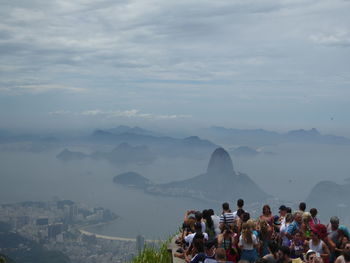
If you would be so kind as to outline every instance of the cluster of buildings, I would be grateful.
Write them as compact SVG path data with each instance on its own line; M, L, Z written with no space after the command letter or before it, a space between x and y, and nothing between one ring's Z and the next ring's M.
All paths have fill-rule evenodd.
M75 203L69 200L56 200L48 202L26 202L0 205L0 221L10 224L14 232L29 239L37 242L48 249L61 251L69 257L72 263L117 262L124 262L129 261L134 257L137 252L137 242L111 239L105 238L98 238L94 235L89 235L79 230L86 226L110 222L117 219L116 215L107 209L101 208L89 208L83 205Z

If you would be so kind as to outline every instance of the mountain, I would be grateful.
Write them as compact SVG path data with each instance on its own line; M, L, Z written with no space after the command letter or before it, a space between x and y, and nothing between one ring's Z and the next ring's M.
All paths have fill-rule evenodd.
M153 183L150 180L143 176L137 173L133 172L128 172L117 175L113 178L113 182L117 184L119 184L131 187L144 189L144 188L149 186Z
M184 196L215 201L222 201L243 198L250 202L258 201L270 197L246 175L241 173L236 173L234 170L232 161L227 151L222 148L217 148L212 154L208 165L206 173L194 177L186 180L171 182L166 184L154 185L146 189L148 193L179 196Z
M219 146L210 141L202 139L197 136L192 136L181 139L172 137L162 136L149 135L150 132L141 129L136 127L131 129L121 128L117 128L118 132L114 132L110 130L95 130L89 138L90 142L94 143L111 144L127 143L131 145L145 145L151 149L153 153L157 154L158 156L171 157L171 158L176 157L203 158L212 152L212 151ZM126 130L126 132L122 131Z
M349 206L350 208L350 198L349 193L350 185L350 181L346 180L346 184L338 184L334 182L330 181L321 181L316 184L312 189L306 200L307 204L310 204L310 206L315 207L325 215L341 215L347 218L350 218ZM329 218L326 219L329 220Z
M122 143L115 148L110 152L103 152L97 151L89 155L81 152L76 152L65 149L59 153L56 157L57 158L63 161L70 161L81 160L87 158L97 159L98 160L103 159L115 164L127 164L131 163L146 164L152 163L156 159L156 155L150 151L147 146L131 146L126 143Z
M253 146L260 146L264 145L284 143L293 142L314 143L327 144L339 144L350 145L350 139L345 137L333 135L323 135L315 128L308 130L301 129L288 131L287 133L278 133L273 131L269 131L262 129L254 129L250 130L238 129L233 129L221 127L213 127L201 130L200 133L201 135L223 144L225 143L242 145Z

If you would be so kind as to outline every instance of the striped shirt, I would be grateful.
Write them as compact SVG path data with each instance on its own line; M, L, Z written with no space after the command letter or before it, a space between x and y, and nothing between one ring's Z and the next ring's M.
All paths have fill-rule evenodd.
M235 217L233 213L232 212L228 212L223 214L220 216L220 223L225 223L230 224L234 223Z

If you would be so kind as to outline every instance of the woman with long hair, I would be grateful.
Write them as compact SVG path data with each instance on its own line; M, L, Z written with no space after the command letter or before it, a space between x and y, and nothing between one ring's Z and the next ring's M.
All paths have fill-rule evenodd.
M241 260L246 260L252 263L256 261L258 257L256 248L258 247L258 242L257 237L253 234L252 230L249 225L250 224L244 223L242 225L242 231L239 240L239 248L240 246L242 252L241 255Z
M272 214L270 206L266 204L266 205L263 206L262 211L262 215L260 215L259 219L262 220L268 221L267 222L271 227L273 224L274 218Z

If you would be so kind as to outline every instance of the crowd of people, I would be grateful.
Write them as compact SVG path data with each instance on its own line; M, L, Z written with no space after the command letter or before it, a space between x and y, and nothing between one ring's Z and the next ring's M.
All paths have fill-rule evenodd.
M217 263L221 262L240 263L318 263L345 263L350 262L350 233L347 227L340 224L338 217L332 216L329 221L323 224L317 216L318 212L316 208L311 208L308 212L304 201L299 204L298 210L292 212L292 208L280 205L278 215L273 214L269 205L264 205L260 216L256 219L251 218L249 212L244 210L244 200L238 199L236 211L231 211L229 203L223 203L221 215L216 215L212 209L200 211L190 210L185 213L182 229L176 241L180 247L174 255L183 259L187 262L194 263Z

